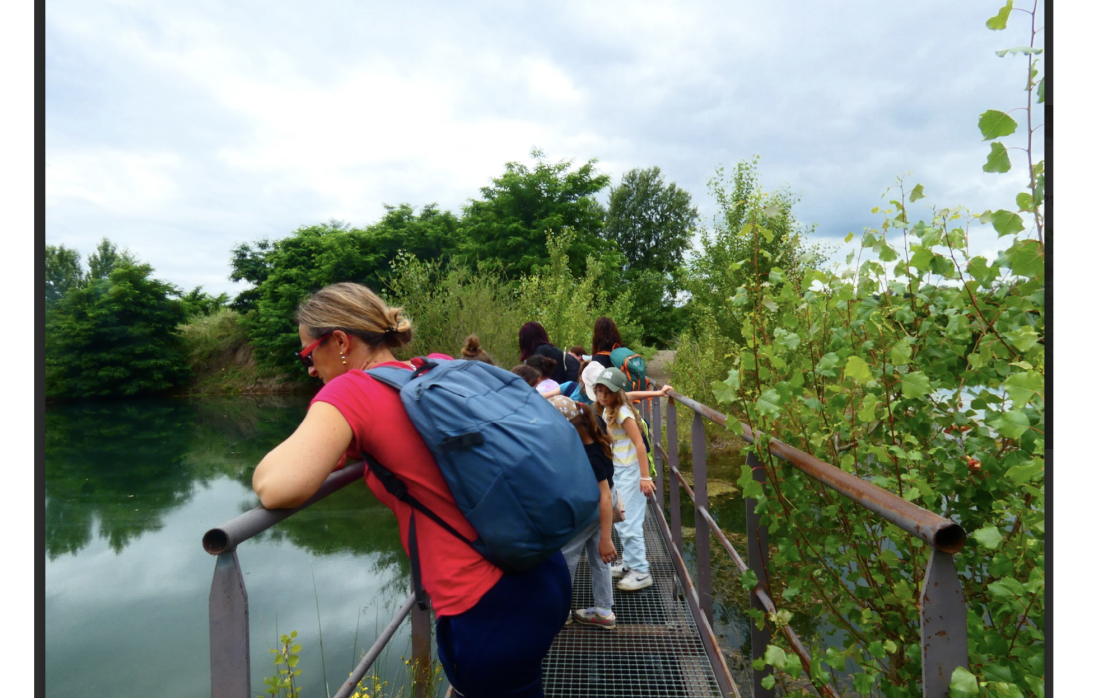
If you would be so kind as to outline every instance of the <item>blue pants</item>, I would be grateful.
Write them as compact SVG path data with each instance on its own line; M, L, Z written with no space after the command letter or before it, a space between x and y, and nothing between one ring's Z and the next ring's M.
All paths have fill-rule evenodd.
M614 483L625 510L626 519L613 525L618 532L622 548L622 558L626 567L644 575L649 572L649 563L647 558L644 537L644 523L647 498L640 490L640 468L636 466L615 467Z
M458 694L470 698L492 697L543 698L542 662L555 636L562 629L570 611L572 584L563 555L558 552L537 567L519 574L507 573L469 610L461 614L439 618L436 629L438 652L446 676Z

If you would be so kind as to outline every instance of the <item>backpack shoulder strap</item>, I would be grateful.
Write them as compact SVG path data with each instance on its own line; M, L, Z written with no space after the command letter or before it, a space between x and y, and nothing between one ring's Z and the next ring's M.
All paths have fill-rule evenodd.
M399 391L403 389L404 385L413 377L414 371L400 367L394 367L382 366L366 370L366 373L376 380L393 388Z
M404 483L386 467L370 455L363 451L361 454L370 470L390 494L408 504L415 510L424 514L449 532L472 548L477 550L477 546L425 505L420 502L408 492Z

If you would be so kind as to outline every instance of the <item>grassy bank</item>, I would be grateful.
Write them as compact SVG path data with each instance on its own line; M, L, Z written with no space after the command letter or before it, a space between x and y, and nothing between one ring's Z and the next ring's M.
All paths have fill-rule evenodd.
M313 390L313 385L295 381L271 368L262 368L255 361L245 328L246 317L230 309L222 309L208 316L197 316L179 327L183 335L187 362L191 370L191 378L182 391L190 395L211 395L258 394L306 392Z

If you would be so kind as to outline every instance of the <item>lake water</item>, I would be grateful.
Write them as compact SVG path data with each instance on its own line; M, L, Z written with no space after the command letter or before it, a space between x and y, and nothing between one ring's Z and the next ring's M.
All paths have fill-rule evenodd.
M98 695L120 698L209 696L208 598L215 560L200 546L203 532L259 504L250 487L252 470L264 454L294 430L306 412L307 397L267 397L133 401L49 407L46 414L45 483L45 685L47 697ZM359 482L237 548L249 598L252 687L261 694L274 670L269 648L278 647L278 635L297 628L302 646L299 683L305 698L334 692L407 596L408 568L392 514ZM403 679L400 657L410 654L407 620L377 666L394 685Z

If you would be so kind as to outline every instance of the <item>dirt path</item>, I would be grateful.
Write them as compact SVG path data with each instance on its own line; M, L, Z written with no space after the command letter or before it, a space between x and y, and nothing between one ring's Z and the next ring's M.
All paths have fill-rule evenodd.
M647 377L655 381L660 384L668 382L671 383L671 377L668 371L669 364L675 359L676 350L662 350L656 352L647 363L646 371Z

